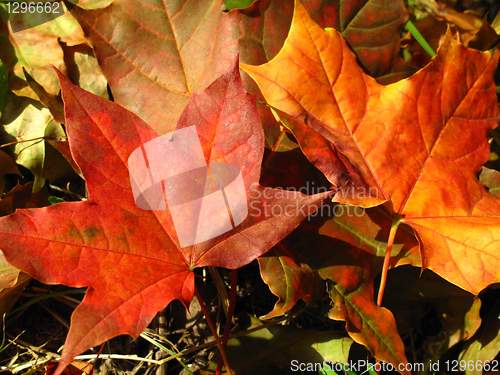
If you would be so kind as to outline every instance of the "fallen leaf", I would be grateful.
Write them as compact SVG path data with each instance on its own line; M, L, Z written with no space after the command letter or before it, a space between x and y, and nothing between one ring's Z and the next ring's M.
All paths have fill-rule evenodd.
M490 193L500 198L500 172L495 170L484 167L483 166L481 172L479 176L479 180L488 187Z
M423 268L429 268L455 285L476 294L490 284L500 281L500 263L497 254L500 243L500 201L486 190L476 176L490 154L486 134L498 124L498 108L493 77L500 52L494 56L465 48L448 36L431 63L410 78L388 86L381 86L361 70L343 38L335 31L324 31L314 23L298 0L291 31L281 52L270 62L261 66L242 65L243 69L255 79L269 104L293 116L299 116L335 146L336 150L350 162L366 186L348 184L337 192L333 200L343 203L368 207L383 203L392 214L414 229L419 239Z
M6 143L17 142L10 147L11 153L14 157L16 162L28 169L33 173L35 179L33 187L34 191L40 190L43 186L46 179L54 180L72 173L72 169L67 161L45 141L42 137L63 137L65 134L60 124L55 123L49 110L39 102L25 97L21 97L11 94L6 108L2 113L0 121L3 126L2 133Z
M0 317L3 317L4 315L9 313L21 295L31 279L29 275L9 265L2 254L1 259L0 266L4 272L16 277L4 285L10 285L5 287L0 287Z
M108 6L113 3L114 0L78 0L78 7L89 10L92 9L97 9L104 8Z
M22 176L16 164L12 158L8 154L1 150L0 151L0 196L2 196L4 192L5 184L5 174L16 174L22 177Z
M66 141L66 134L60 124L64 124L64 109L62 99L55 95L50 94L23 69L27 82L40 99L41 103L45 105L49 110L53 118L45 127L44 136L49 144L60 152L60 153L68 162L76 173L82 176L79 168L74 161L71 155L69 147Z
M497 44L500 39L500 35L497 34L495 30L487 21L486 15L483 19L482 25L476 33L470 40L467 45L468 47L476 49L482 51L486 51L490 49Z
M84 44L74 46L63 45L65 56L65 61L68 72L68 77L72 82L85 90L100 96L106 99L109 99L107 88L107 82L98 65L97 59L94 55L93 50L88 46Z
M20 271L14 267L11 266L6 260L4 254L0 249L0 290L14 286L17 282L17 279Z
M64 122L64 111L62 99L61 99L56 95L48 93L43 86L42 86L23 68L24 75L26 80L31 88L35 93L38 97L41 103L45 105L49 110L53 117L58 123L63 124Z
M60 90L56 75L50 65L52 65L65 72L63 51L59 42L61 41L73 45L86 42L82 29L70 13L66 13L50 22L18 32L12 32L12 28L8 29L7 25L3 24L4 31L9 34L9 38L4 38L0 51L0 56L9 72L9 86L15 94L38 100L38 97L25 80L23 69L27 70L38 83L50 94L57 95ZM24 13L21 17L30 17L30 13ZM38 48L41 44L45 48Z
M265 252L295 228L309 213L313 213L331 193L306 196L301 193L261 187L258 182L263 151L263 134L255 106L255 99L246 94L239 77L238 65L236 60L231 69L200 94L193 95L177 126L178 130L195 125L206 161L230 163L239 166L247 190L248 216L236 229L216 238L191 246L181 248L169 214L165 211L142 210L136 204L129 177L127 162L132 152L145 143L157 138L158 134L135 115L116 104L87 92L73 85L63 75L59 75L65 109L66 124L71 151L86 180L89 201L61 203L41 209L18 210L15 214L0 219L0 245L10 263L47 284L59 283L75 287L89 286L86 295L74 313L60 364L55 374L60 374L76 355L117 335L128 334L137 337L148 325L156 313L176 298L188 306L194 292L194 268L210 265L231 268L241 267Z
M409 17L402 1L370 0L362 0L350 1L348 5L337 1L325 0L309 0L302 2L314 20L323 28L332 27L340 31L360 60L366 72L385 84L395 82L412 74L414 70L399 55L399 32ZM256 65L265 63L274 58L281 48L289 32L293 13L293 0L258 0L246 9L240 9L230 12L239 16L242 33L239 43L240 59L246 64ZM266 137L266 147L272 148L280 132L277 124L266 105L259 105L259 113L263 124ZM248 91L257 95L260 102L262 97L257 85L244 74L243 80Z
M445 19L450 25L454 25L458 30L460 34L460 40L463 44L467 45L469 42L478 31L481 27L482 23L481 18L475 14L456 11L453 7L446 5L448 4L439 3L440 7L439 12L439 16Z
M321 277L327 281L332 306L328 314L329 318L346 322L346 329L350 337L356 342L366 347L376 359L391 364L397 369L399 365L407 363L403 343L399 335L394 317L388 309L377 306L373 299L373 281L376 275L381 271L383 258L371 255L356 247L337 239L338 233L337 229L331 221L326 221L319 231L320 236L311 236L301 244L299 251L302 261L317 271ZM409 371L398 371L403 374L409 374Z
M20 296L31 279L29 275L8 263L2 251L0 249L0 317L9 312L12 308ZM0 200L0 215L3 216L13 213L18 208L48 205L46 193L42 192L35 194L32 193L32 184L30 183L24 186L18 185L8 193L4 198Z
M272 293L276 295L279 299L276 303L274 309L263 317L263 319L270 319L284 314L293 308L300 299L303 299L306 303L312 301L320 299L324 290L324 283L316 271L306 264L302 264L294 259L292 254L287 252L284 244L278 244L280 251L273 249L258 258L262 279L269 287Z
M61 375L93 375L94 371L93 365L94 364L80 361L74 361L66 367ZM47 369L45 375L51 375L55 374L55 372L58 366L58 362L52 361L47 365Z
M471 12L464 13L456 11L451 7L444 4L440 3L440 7L437 3L435 8L427 17L413 24L435 52L445 39L448 28L450 29L455 38L468 47L483 51L489 50L495 45L499 38L493 27L488 23L486 15L481 21L481 17ZM415 57L421 59L420 68L430 62L430 58L416 39L409 32L401 39L401 46L413 53L412 63L416 61Z
M262 278L279 299L274 309L265 317L272 317L285 313L285 308L289 309L301 298L307 299L312 292L311 286L318 288L317 275L328 282L333 309L329 313L330 319L346 321L347 332L357 342L366 346L377 359L391 363L396 367L406 361L402 342L392 315L387 309L377 307L373 299L373 280L381 270L386 248L385 240L388 235L391 224L390 216L379 207L366 210L347 206L326 206L322 208L322 216L313 215L314 219L303 223L287 242L296 244L293 248L285 247L283 241L272 250L259 258ZM418 244L410 228L406 227L397 232L390 267L395 267L412 262L419 266ZM300 280L300 285L293 280ZM325 220L323 216L332 217ZM284 271L279 270L280 265Z
M403 1L371 0L362 0L350 1L348 5L338 1L320 0L307 0L302 3L315 22L323 28L334 28L340 32L354 51L366 72L381 82L386 83L395 82L410 75L415 70L406 64L399 54L399 33L409 17ZM243 15L241 25L243 34L240 40L240 50L242 61L247 64L262 64L277 56L289 32L293 11L293 1L257 0L247 9L235 11Z
M479 328L481 321L479 313L481 305L481 300L473 295L444 280L429 270L422 272L416 267L399 267L388 272L387 287L384 296L384 303L395 316L399 332L403 335L426 323L427 314L432 307L439 319L445 333L443 350L446 350L457 343L473 336Z
M6 194L4 198L0 200L0 217L14 213L16 209L27 208L42 207L50 205L48 198L49 196L47 192L42 190L33 194L33 183L29 183L25 185L18 184Z
M297 139L301 149L304 154L313 165L322 172L329 181L336 187L343 187L350 179L354 180L358 186L363 184L362 179L358 178L350 163L344 158L338 154L334 145L317 132L312 129L303 122L278 110L273 109L273 111L279 119L283 126L290 130Z
M13 33L21 32L26 30L40 27L56 29L62 27L66 31L60 36L63 38L70 38L83 36L80 29L80 36L75 29L67 29L68 21L72 17L67 15L68 10L75 6L73 1L64 2L60 0L52 2L49 7L45 6L45 2L43 2L37 7L38 3L34 3L35 8L24 7L20 3L20 7L13 4L3 7L6 11L4 17L6 21L8 17L9 27ZM72 25L78 27L76 23Z
M337 332L331 331L322 331L310 329L299 329L287 326L275 325L252 332L240 337L229 340L226 349L226 354L230 363L234 363L235 374L242 375L248 375L263 372L263 367L271 365L294 370L301 363L310 364L326 363L330 365L337 363L341 364L348 363L349 351L353 340ZM264 325L259 319L246 314L240 314L237 318L239 332ZM216 366L216 362L212 361L208 367Z
M103 9L85 11L77 7L71 10L84 29L93 47L100 66L111 88L115 101L138 115L154 129L162 134L173 130L192 93L203 90L227 69L236 55L239 30L234 16L222 12L224 6L221 0L202 1L198 0L185 1L179 0L166 2L155 0L144 3L133 0L115 0L111 5Z
M472 370L466 367L466 375L479 375L491 371L498 370L499 366L498 360L494 360L500 351L500 319L498 319L500 312L500 301L497 300L493 307L489 309L483 319L484 323L475 336L466 342L462 351L459 356L459 361L464 361L480 365L478 367L474 366Z
M319 232L323 234L322 230L327 230L329 236L343 241L364 251L368 254L381 258L385 256L387 245L387 241L392 223L390 213L385 210L381 207L376 207L369 209L363 209L362 207L338 205L333 209L333 217L323 225ZM420 266L421 262L417 241L411 228L407 226L401 226L398 231L395 238L391 253L391 266L395 267L408 264L415 266Z

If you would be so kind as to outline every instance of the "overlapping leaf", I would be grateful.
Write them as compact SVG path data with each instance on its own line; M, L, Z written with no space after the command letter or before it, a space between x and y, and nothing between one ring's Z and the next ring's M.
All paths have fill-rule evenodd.
M0 249L0 317L5 313L8 313L19 297L31 278L25 273L14 267L7 262L4 255ZM24 185L18 185L4 196L0 201L0 216L11 214L18 208L38 207L45 206L49 204L47 200L48 194L43 191L36 193L32 193L32 183Z
M113 1L114 0L79 0L77 4L80 8L87 9L97 9L104 8L110 5Z
M15 285L20 271L9 264L6 260L4 254L0 250L0 290L3 290L5 288L9 288Z
M324 289L322 280L317 272L308 265L296 261L292 255L286 249L284 245L279 243L279 251L273 250L258 258L261 274L264 281L275 295L279 298L273 310L265 316L266 320L283 314L292 309L301 298L306 302L313 301L321 298Z
M1 282L0 297L0 312L1 316L9 313L16 302L21 295L31 279L31 278L28 274L21 272L8 264L2 253L0 263L1 277L0 284ZM9 281L10 276L4 277L7 273L13 276L12 281ZM7 283L3 284L5 280Z
M408 14L402 1L372 0L349 1L327 0L310 0L303 2L305 7L310 13L313 19L323 27L333 27L340 31L351 47L356 53L367 73L384 83L394 82L411 75L414 70L405 63L399 55L399 30L407 20ZM240 58L244 63L256 65L265 63L272 59L281 49L289 31L293 13L293 0L258 0L246 9L231 11L239 15L242 34L239 43ZM264 106L259 106L259 112L263 123L267 141L272 149L280 130L268 108ZM251 93L257 94L259 99L261 94L254 82L245 75L243 79L247 90Z
M380 272L386 247L385 241L389 233L391 222L387 220L387 213L378 207L367 210L364 214L363 209L346 206L336 206L336 214L331 219L317 218L318 222L306 223L299 227L297 238L305 239L294 248L289 250L281 244L259 259L263 279L280 299L273 310L268 316L282 314L285 307L291 308L299 298L307 299L311 293L307 287L317 284L316 280L318 276L327 281L329 286L332 308L329 315L332 319L346 321L346 328L350 336L357 342L366 346L377 359L392 363L395 367L406 361L402 341L398 334L393 315L386 309L377 307L373 299L373 278ZM419 265L418 244L409 228L401 228L396 237L391 266L393 267L413 261L415 265ZM301 280L301 287L294 286L293 279ZM325 206L322 212L327 215L329 206ZM284 268L284 272L278 269L278 264ZM284 274L285 278L278 276Z
M98 65L97 59L94 55L93 50L87 45L81 44L76 46L63 46L63 50L65 54L68 73L68 78L74 83L78 85L82 88L90 92L105 98L109 99L107 88L107 83Z
M479 177L480 181L486 185L491 193L496 196L500 196L500 172L496 171L497 170L490 169L483 167L481 173Z
M416 27L431 47L435 52L443 40L449 27L455 38L468 47L483 51L491 49L496 43L500 37L496 33L494 28L488 23L486 14L483 19L478 15L482 14L472 9L462 12L455 10L453 6L441 2L437 2L431 5L431 13L425 18L415 23ZM430 62L428 55L424 56L425 52L418 42L408 33L401 41L404 48L410 51L414 52L414 63L416 55L421 62Z
M10 147L10 151L14 156L17 163L29 169L35 177L34 190L38 191L42 188L46 179L54 180L72 173L71 167L61 155L49 144L44 141L43 136L65 136L62 126L54 121L52 115L47 108L35 100L10 94L8 103L0 119L3 128L1 133L5 143L13 143Z
M486 134L498 124L498 109L493 78L499 53L494 56L465 48L448 37L431 64L410 78L389 86L382 86L362 72L343 38L335 31L324 31L314 23L301 4L297 1L291 32L282 50L271 62L258 67L245 65L244 69L256 80L269 104L293 116L299 116L334 145L356 170L353 176L361 178L365 186L356 184L356 177L335 195L338 202L370 206L386 202L390 210L416 231L419 239L423 267L431 269L447 280L476 294L489 284L500 281L500 261L497 254L500 246L500 201L488 192L476 177L489 152Z
M446 350L457 343L473 336L479 328L481 321L479 313L481 305L481 300L473 295L449 283L430 271L420 272L419 268L409 267L400 267L388 273L388 284L384 299L384 303L395 316L399 332L403 335L407 332L426 323L427 315L431 306L437 315L446 335L443 339L442 348Z
M65 67L63 51L60 42L70 45L85 43L83 32L78 23L71 14L67 13L51 21L38 26L14 33L12 29L11 20L7 21L5 13L1 12L0 29L4 35L0 40L0 57L5 65L9 72L9 88L18 95L39 99L25 80L23 68L27 70L50 94L58 94L59 88L56 76L51 67L52 64L65 73ZM24 14L20 13L20 22L27 20L33 15L28 12Z
M115 101L138 115L154 129L162 133L172 131L192 93L201 91L226 70L237 53L239 31L235 16L221 12L224 6L221 0L202 1L198 0L155 1L115 0L111 5L103 9L85 11L78 8L72 10L90 39L102 70L111 88Z
M166 211L145 211L136 206L132 192L127 165L129 154L144 143L156 138L158 134L136 116L117 105L74 86L63 75L59 76L62 87L66 121L72 154L87 181L89 201L59 204L41 209L19 210L14 214L1 219L0 245L9 262L45 283L60 283L76 287L89 286L88 291L83 301L74 312L59 371L79 353L112 337L125 333L138 336L157 312L175 298L187 305L191 299L194 288L193 268L208 265L238 268L259 256L283 238L305 217L316 210L329 193L309 197L299 193L261 187L258 182L263 151L263 134L255 106L255 99L246 94L241 83L236 62L231 69L201 94L194 95L177 125L177 129L196 125L206 160L236 164L240 167L247 190L249 216L237 229L211 240L186 248L179 248L170 217Z
M372 257L368 257L353 247L342 252L337 252L320 271L321 275L328 280L332 308L327 315L332 319L345 321L347 331L353 340L367 347L376 359L392 364L401 374L410 374L399 366L407 363L403 343L398 333L395 320L391 312L386 308L377 306L373 299L373 279L382 266L380 260L373 263ZM323 252L316 258L326 263L325 255L332 252Z
M484 317L484 324L472 339L466 342L464 348L460 354L459 359L467 364L471 363L477 366L461 366L467 375L478 375L491 371L498 370L499 365L498 360L494 360L498 356L500 345L500 319L498 318L500 313L500 301L497 300L491 308L487 312Z
M409 16L402 1L372 0L341 1L336 0L308 0L303 2L304 6L314 20L323 28L334 28L340 32L360 60L367 73L383 82L393 82L406 77L414 70L399 57L399 29L405 24ZM289 30L293 12L293 1L259 0L246 9L235 11L243 15L241 25L243 34L240 40L240 50L243 62L250 64L261 64L274 58L281 48Z
M258 373L270 374L276 372L276 366L283 368L288 368L294 363L292 370L300 364L313 364L323 363L331 365L331 363L347 363L352 340L338 332L330 331L321 331L310 329L299 329L287 326L276 325L253 332L241 337L229 340L226 354L230 362L235 364L232 370L239 375L248 375ZM247 330L262 326L262 322L257 318L241 313L238 318L238 325L239 331Z
M1 150L0 151L0 196L3 195L5 186L5 175L10 174L16 174L22 176L16 164L12 158L8 154Z
M57 96L60 90L56 75L50 65L54 65L62 71L66 73L65 58L62 45L71 46L86 43L81 27L71 14L67 13L49 22L18 32L13 32L13 22L18 22L24 25L33 23L33 14L20 12L16 20L8 19L0 8L2 19L0 23L1 34L0 43L0 54L9 72L9 88L16 96L9 92L8 103L2 111L2 136L5 143L21 141L9 149L17 162L30 170L35 177L34 189L39 191L47 178L53 181L71 174L71 168L53 147L60 150L70 161L69 150L63 142L49 144L39 138L65 136L64 129L51 118L63 123L62 104ZM53 103L60 102L61 111L55 111ZM52 112L48 112L37 100L48 106Z

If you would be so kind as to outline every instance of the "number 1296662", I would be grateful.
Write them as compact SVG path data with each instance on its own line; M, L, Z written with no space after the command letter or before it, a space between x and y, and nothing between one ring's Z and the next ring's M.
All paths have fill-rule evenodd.
M500 364L498 360L484 361L468 360L470 361L460 360L445 360L446 371L461 371L463 372L467 370L470 371L483 371L487 372L500 370Z
M58 14L64 13L59 2L44 2L46 3L38 2L39 3L31 2L16 2L6 2L6 7L8 14L30 13Z

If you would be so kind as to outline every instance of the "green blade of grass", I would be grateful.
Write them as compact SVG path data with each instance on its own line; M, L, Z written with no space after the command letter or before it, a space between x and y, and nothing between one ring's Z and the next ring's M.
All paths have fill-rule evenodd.
M433 58L436 54L434 51L411 21L409 20L406 24L406 28L409 30L412 35L422 47L425 51L427 53Z

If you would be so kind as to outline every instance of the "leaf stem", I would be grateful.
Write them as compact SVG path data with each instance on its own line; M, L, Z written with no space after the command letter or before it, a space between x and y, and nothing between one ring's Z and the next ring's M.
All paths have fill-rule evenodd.
M50 135L48 136L38 137L36 138L16 141L0 145L0 149L1 148L9 146L20 143L26 142L46 140L51 140L63 142L63 141L67 141L67 137Z
M229 375L233 375L230 369L224 348L220 339L217 333L217 331L209 315L209 313L203 301L196 284L195 283L195 287L194 291L197 298L204 314L208 324L213 334L218 347L225 366L227 371Z
M399 226L401 222L401 217L395 216L393 220L390 231L383 265L380 284L377 301L377 305L381 307L384 292L387 280L387 275L389 267L392 249L396 233Z
M226 317L226 322L225 326L222 344L225 352L229 336L231 326L232 318L234 312L236 301L237 281L238 269L233 269L231 273L231 291L230 302ZM222 355L219 359L217 369L215 375L220 375L222 368Z

